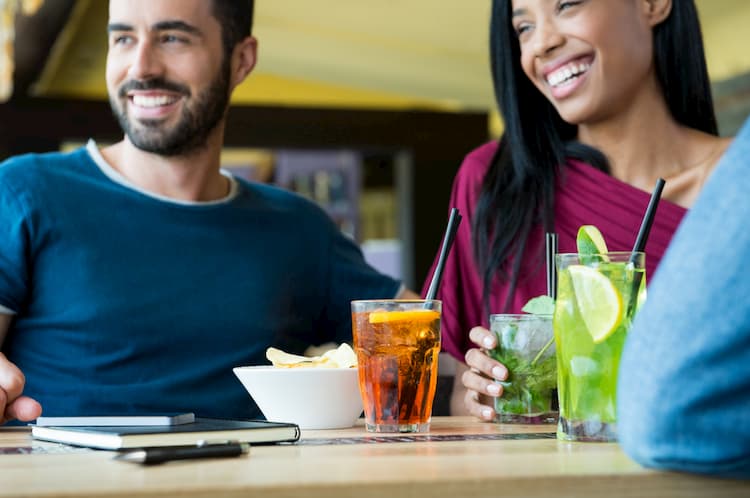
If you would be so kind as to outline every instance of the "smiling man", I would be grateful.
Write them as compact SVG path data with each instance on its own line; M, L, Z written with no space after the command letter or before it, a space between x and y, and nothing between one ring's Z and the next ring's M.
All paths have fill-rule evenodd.
M255 65L257 43L253 37L229 26L222 37L222 25L240 23L250 27L252 11L239 9L230 2L168 0L127 2L115 0L110 2L109 43L106 77L112 108L126 135L125 140L101 153L115 169L137 185L155 192L189 201L203 201L221 198L228 193L229 180L220 173L218 152L223 141L224 119L231 91L246 78ZM144 158L159 158L152 168L144 168L141 163Z
M269 345L300 353L307 345L351 340L349 300L414 295L367 265L357 247L340 233L324 212L310 202L274 187L247 183L219 169L225 117L232 90L245 79L255 66L257 43L250 33L254 3L250 0L111 0L106 79L112 107L123 129L123 141L102 149L93 141L75 152L19 156L0 165L0 421L35 419L43 409L50 416L126 414L190 411L202 416L257 417L261 415L231 371L234 366L266 363L264 352Z

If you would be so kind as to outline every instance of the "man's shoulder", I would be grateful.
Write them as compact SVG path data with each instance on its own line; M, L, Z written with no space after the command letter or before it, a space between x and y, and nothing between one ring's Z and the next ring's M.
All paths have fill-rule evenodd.
M85 149L80 148L70 152L62 152L28 153L14 156L0 162L0 177L5 178L33 178L39 175L48 172L60 171L63 168L69 168L81 164L86 154Z
M251 182L243 179L234 177L239 184L244 198L250 201L253 208L265 210L273 212L277 214L286 214L294 216L308 217L327 217L324 210L317 204L311 200L296 193L275 185Z

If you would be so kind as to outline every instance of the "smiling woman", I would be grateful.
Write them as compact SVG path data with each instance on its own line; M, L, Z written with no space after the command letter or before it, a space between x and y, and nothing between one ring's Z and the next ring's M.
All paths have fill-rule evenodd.
M692 203L728 141L718 138L698 18L693 0L493 0L490 45L495 94L505 125L505 135L499 142L486 144L468 155L455 180L451 204L470 216L472 222L459 229L455 248L448 261L441 295L444 305L443 348L466 364L458 368L452 404L455 413L467 411L488 421L495 412L476 395L501 396L502 386L488 379L505 380L507 369L477 349L494 347L496 340L487 329L489 313L519 313L528 299L546 293L542 263L544 232L557 232L561 252L575 252L575 236L580 225L597 225L614 250L629 250L651 189L659 176L668 180L647 251L647 275L652 274L687 207Z
M569 0L560 2L546 2L543 8L526 7L524 2L517 2L520 7L512 12L512 24L517 36L521 54L521 66L525 75L555 108L562 118L569 123L592 122L621 111L648 89L642 81L654 81L653 68L652 27L660 24L670 12L669 1L650 5L651 11L646 17L637 10L637 2L590 2ZM632 43L633 40L645 40L640 43Z

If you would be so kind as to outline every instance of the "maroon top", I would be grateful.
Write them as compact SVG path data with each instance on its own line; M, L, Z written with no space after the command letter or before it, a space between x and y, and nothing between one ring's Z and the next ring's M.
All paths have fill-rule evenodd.
M447 259L438 296L443 302L442 349L463 362L466 351L473 345L469 339L470 328L479 325L488 326L488 316L482 312L482 278L478 271L473 255L471 236L471 226L483 179L498 145L493 141L478 148L467 155L454 180L450 206L458 208L463 217L452 251ZM566 165L557 185L555 203L555 230L558 235L558 253L576 252L576 235L580 226L586 224L595 225L602 233L610 251L631 251L651 194L614 178L584 163L572 161ZM544 234L540 228L531 232L524 255L517 288L508 310L503 310L508 288L508 284L495 282L490 297L490 312L520 313L522 307L529 299L546 293L546 280L544 264ZM659 205L646 248L646 279L653 274L684 214L686 209L663 199ZM425 294L434 270L434 264L423 290Z

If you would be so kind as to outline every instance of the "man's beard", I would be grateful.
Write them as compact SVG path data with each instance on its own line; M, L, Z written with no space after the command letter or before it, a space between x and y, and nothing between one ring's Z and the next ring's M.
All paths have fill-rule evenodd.
M191 93L188 87L160 78L156 78L144 81L128 81L121 86L117 95L110 97L111 108L121 127L135 147L144 151L164 156L180 156L204 147L210 134L224 117L230 97L229 85L230 65L226 59L209 87L199 94L190 106ZM127 93L133 90L164 90L177 93L186 97L188 104L184 106L178 123L170 128L161 120L140 120L136 123L131 122L127 109Z

